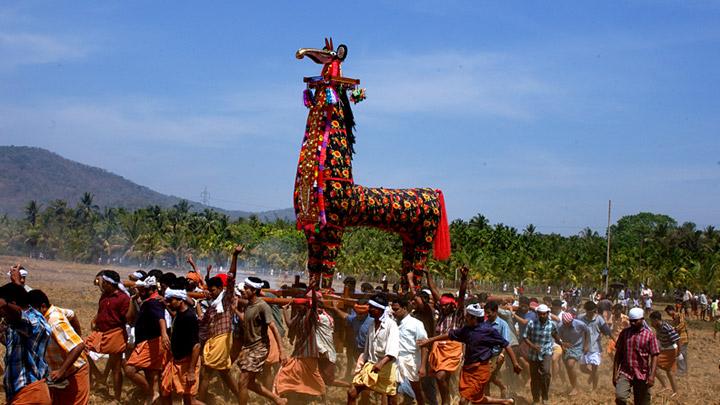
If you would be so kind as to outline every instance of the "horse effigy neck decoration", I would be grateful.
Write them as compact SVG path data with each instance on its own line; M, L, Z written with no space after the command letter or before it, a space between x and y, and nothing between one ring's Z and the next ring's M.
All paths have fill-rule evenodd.
M359 80L342 76L341 65L347 55L347 47L341 44L335 50L331 40L326 39L324 49L301 48L295 55L299 59L306 57L323 66L321 76L303 78L307 86L303 96L305 105L309 111L295 179L294 204L298 228L304 231L308 244L308 270L312 279L324 288L331 287L337 256L341 247L345 227L358 226L374 227L399 234L402 240L402 282L406 283L407 272L414 272L416 286L420 285L422 274L419 270L424 269L430 249L434 248L435 259L446 260L450 255L450 239L442 191L429 188L393 189L364 187L354 183L352 173L352 161L354 138L354 118L349 101L356 103L365 99L365 90L357 88ZM322 284L317 281L322 274Z

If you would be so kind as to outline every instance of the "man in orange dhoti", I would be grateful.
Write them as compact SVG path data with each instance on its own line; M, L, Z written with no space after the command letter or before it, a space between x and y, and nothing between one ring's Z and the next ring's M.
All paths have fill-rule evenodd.
M92 333L85 339L85 350L110 355L105 370L111 370L112 374L114 393L114 400L120 401L122 390L123 375L121 362L123 353L126 348L126 326L127 322L126 317L130 302L130 297L121 290L120 276L117 272L110 270L104 270L98 274L96 281L102 292L98 305L98 311L91 324ZM95 377L103 377L89 356L88 361Z
M657 367L665 372L665 375L658 372L656 375L664 390L671 389L673 393L673 397L677 396L677 385L675 379L675 373L677 369L677 364L676 360L679 353L679 349L678 344L680 340L680 336L674 327L667 322L662 320L662 314L658 311L653 311L649 317L651 326L655 329L657 338L660 346L660 353L657 358Z
M288 307L283 312L289 331L289 336L294 343L294 349L291 358L281 367L276 376L274 385L275 391L278 395L288 398L289 403L308 403L308 397L324 396L328 385L338 385L335 381L335 361L337 356L333 343L333 328L332 317L321 308L322 302L317 301L318 292L310 291L310 299L296 299L293 303L294 315L291 320L287 313ZM347 386L347 382L339 385Z
M85 345L80 337L71 326L62 309L50 304L47 294L40 290L33 290L28 293L31 306L43 314L51 328L52 336L47 348L46 359L50 368L50 380L54 383L68 382L63 388L51 386L50 391L52 403L59 405L86 405L89 400L89 368L84 351Z
M460 375L459 384L460 395L470 403L497 404L514 404L514 399L493 398L485 395L485 387L489 383L492 372L490 361L493 355L493 348L502 347L512 363L515 373L520 373L521 369L512 350L508 348L508 343L490 323L484 322L484 311L479 304L472 304L467 307L465 318L465 326L458 329L452 329L447 333L417 342L421 347L435 342L450 340L464 343L466 348L463 367Z
M166 351L170 349L170 342L167 332L167 327L165 317L165 305L157 290L157 282L154 277L149 277L142 281L138 281L135 286L139 292L132 299L142 300L139 312L135 312L135 306L130 306L128 313L128 320L135 321L135 330L136 342L135 347L125 365L124 370L126 375L145 395L146 404L151 405L159 396L154 389L160 372L165 364ZM138 374L142 369L144 376Z
M443 340L435 343L430 350L428 361L431 373L435 375L440 393L442 405L450 405L449 380L451 375L458 370L462 359L463 347L461 342ZM447 334L451 329L463 327L464 318L464 301L467 283L468 268L464 267L460 269L461 282L457 301L452 294L445 294L441 296L431 277L427 277L428 283L435 300L439 304L440 316L436 325L435 335Z
M165 298L170 309L175 312L172 326L170 360L162 373L161 386L161 393L164 405L172 405L172 392L182 396L184 405L191 405L198 390L200 346L199 339L199 328L196 314L187 302L187 294L185 290L168 288L165 293Z
M629 319L627 315L623 314L623 305L618 303L613 306L612 311L612 315L609 322L611 329L611 335L609 341L608 340L607 352L611 357L614 356L616 343L621 331L630 326Z

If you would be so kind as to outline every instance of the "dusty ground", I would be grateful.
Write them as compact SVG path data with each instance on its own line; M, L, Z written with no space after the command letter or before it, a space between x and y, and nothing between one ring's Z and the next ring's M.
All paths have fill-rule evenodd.
M45 291L53 304L75 310L82 322L84 329L82 334L87 335L91 318L95 314L99 291L92 283L95 274L104 267L63 262L41 261L14 257L0 256L0 275L4 274L11 264L20 262L29 270L28 285ZM698 321L691 321L690 326L691 340L689 348L689 363L691 368L689 376L679 379L680 397L671 399L667 393L654 395L653 404L720 404L720 372L717 365L720 360L720 340L713 340L712 324ZM613 390L610 375L611 363L606 356L600 369L602 374L599 389L595 392L582 392L574 398L562 397L561 392L565 390L558 376L553 376L551 391L551 404L581 404L586 405L614 403ZM211 404L227 404L232 403L220 384L216 382L211 388ZM93 391L90 404L107 404L112 402L106 389L98 388ZM345 403L344 391L338 388L331 388L326 403ZM517 404L529 404L531 400L529 384L518 391ZM130 386L126 380L125 386L124 403L138 402L132 398ZM124 278L134 270L130 268L114 267ZM264 403L261 399L251 394L251 403ZM497 389L493 387L492 394L497 394ZM0 399L0 404L4 403L4 395ZM340 367L344 367L344 361L341 361ZM659 391L659 381L657 387L654 391Z

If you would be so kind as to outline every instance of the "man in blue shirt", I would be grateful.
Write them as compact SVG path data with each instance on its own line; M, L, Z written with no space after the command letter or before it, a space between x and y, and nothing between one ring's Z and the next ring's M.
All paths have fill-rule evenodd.
M502 319L498 317L498 313L499 307L497 301L488 301L484 308L486 317L486 323L490 324L503 338L510 343L513 337L510 332L509 325ZM501 398L508 398L508 388L500 379L499 373L504 363L503 347L497 346L493 350L493 356L494 366L490 381L500 389L501 394ZM509 344L510 349L512 350L511 344Z
M12 282L0 287L0 316L5 319L8 325L5 335L5 343L6 349L4 361L5 362L4 385L7 403L29 403L43 405L51 405L49 389L46 382L49 372L49 368L45 358L46 350L52 332L50 327L42 314L28 305L27 291L18 283L20 273L14 267L11 273Z
M355 364L360 354L364 351L369 330L374 321L369 314L368 299L362 298L352 308L348 314L335 306L331 306L327 309L334 311L337 315L345 320L346 324L352 331L351 335L346 333L346 343L348 347L347 355L348 357L348 365ZM346 366L346 379L352 379L354 369L351 366Z

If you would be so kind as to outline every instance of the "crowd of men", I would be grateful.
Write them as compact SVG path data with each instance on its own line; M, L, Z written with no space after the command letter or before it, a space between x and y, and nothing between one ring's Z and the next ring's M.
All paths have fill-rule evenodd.
M602 297L582 303L547 297L468 295L467 290L468 268L459 269L461 281L458 293L441 293L425 271L426 286L415 286L413 273L391 290L363 283L358 293L354 278L345 278L343 294L319 290L313 281L309 286L299 282L271 291L267 282L255 277L236 280L237 260L243 249L240 245L233 252L229 272L202 278L190 256L191 271L181 277L160 270L136 271L124 281L116 271L104 270L95 276L101 294L89 334L83 340L81 326L72 310L55 306L43 291L27 287L27 271L17 264L9 272L11 282L0 288L0 314L3 319L3 342L6 346L3 383L8 404L87 404L92 386L108 385L117 402L172 403L174 397L189 405L205 402L213 378L240 404L247 404L250 390L276 404L306 403L308 399L325 397L330 386L347 391L347 404L368 403L370 393L381 396L384 404L413 401L420 405L450 405L456 396L463 403L513 404L515 393L529 382L533 403L549 402L551 379L561 377L567 389L562 395L573 398L581 389L598 390L600 363L611 361L616 404L627 403L632 393L635 404L648 404L656 377L672 397L678 394L677 377L687 373L688 330L683 305L665 307L665 313L632 305L626 300ZM124 379L134 386L134 394L123 393ZM579 383L580 373L588 377L586 387ZM491 385L497 387L498 395L490 396ZM344 370L339 359L345 355Z

